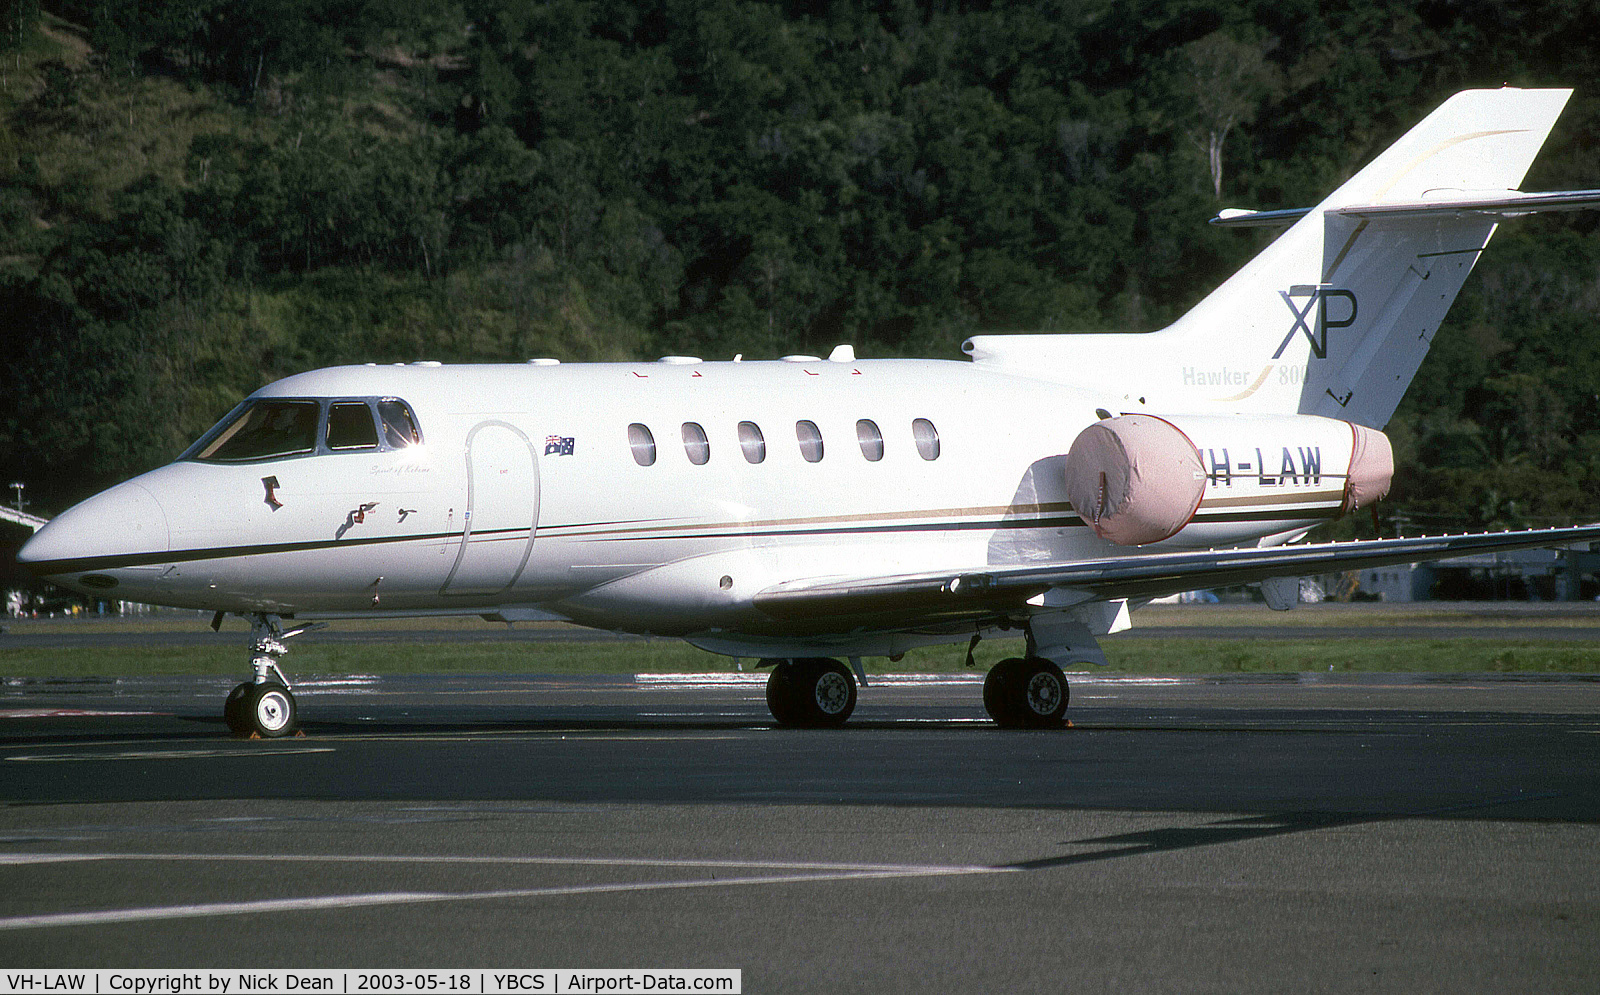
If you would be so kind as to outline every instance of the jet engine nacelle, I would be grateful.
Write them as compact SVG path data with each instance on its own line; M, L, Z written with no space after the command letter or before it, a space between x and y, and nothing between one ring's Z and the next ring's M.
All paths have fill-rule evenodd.
M1065 461L1066 494L1082 519L1101 537L1122 545L1141 545L1171 538L1197 517L1218 521L1278 519L1295 522L1342 515L1380 499L1388 492L1393 471L1392 447L1383 432L1345 421L1310 415L1130 415L1101 420L1082 431L1072 445Z

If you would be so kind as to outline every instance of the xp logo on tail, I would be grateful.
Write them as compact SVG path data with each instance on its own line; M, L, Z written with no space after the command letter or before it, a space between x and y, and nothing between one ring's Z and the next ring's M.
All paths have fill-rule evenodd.
M1327 357L1327 331L1331 328L1344 328L1354 323L1357 315L1357 298L1352 291L1322 286L1296 285L1278 293L1294 315L1294 323L1272 357L1275 361L1281 356L1298 331L1305 334L1315 357L1321 359ZM1328 316L1328 298L1335 298L1347 302L1348 310L1342 318L1333 319ZM1307 320L1315 308L1314 329ZM1303 307L1298 301L1304 300Z

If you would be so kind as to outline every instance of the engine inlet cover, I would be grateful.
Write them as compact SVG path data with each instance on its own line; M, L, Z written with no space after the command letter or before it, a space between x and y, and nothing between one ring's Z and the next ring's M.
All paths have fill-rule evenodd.
M1193 517L1205 493L1206 474L1200 453L1184 433L1164 419L1146 415L1129 415L1091 423L1073 442L1065 462L1066 494L1081 518L1102 538L1123 545L1141 545L1167 539L1182 529Z

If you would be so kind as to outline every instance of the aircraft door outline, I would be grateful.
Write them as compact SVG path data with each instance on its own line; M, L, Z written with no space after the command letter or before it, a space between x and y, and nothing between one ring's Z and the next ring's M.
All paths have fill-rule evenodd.
M453 565L440 588L440 594L455 596L497 595L511 588L520 578L530 558L540 509L540 483L537 452L528 436L512 424L498 419L478 423L468 433L464 448L467 488L461 540ZM484 539L485 532L511 532L512 538ZM526 527L526 534L518 544L515 535Z

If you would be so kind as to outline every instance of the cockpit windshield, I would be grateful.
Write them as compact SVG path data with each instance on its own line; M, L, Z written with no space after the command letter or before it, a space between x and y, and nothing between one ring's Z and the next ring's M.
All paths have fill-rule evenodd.
M262 400L237 413L232 423L227 425L212 440L191 458L222 462L235 462L296 455L314 452L316 448L320 405L314 401L292 401Z
M258 398L245 401L178 458L185 460L231 463L302 456L322 453L391 451L421 444L421 436L408 403L393 398L305 399Z

